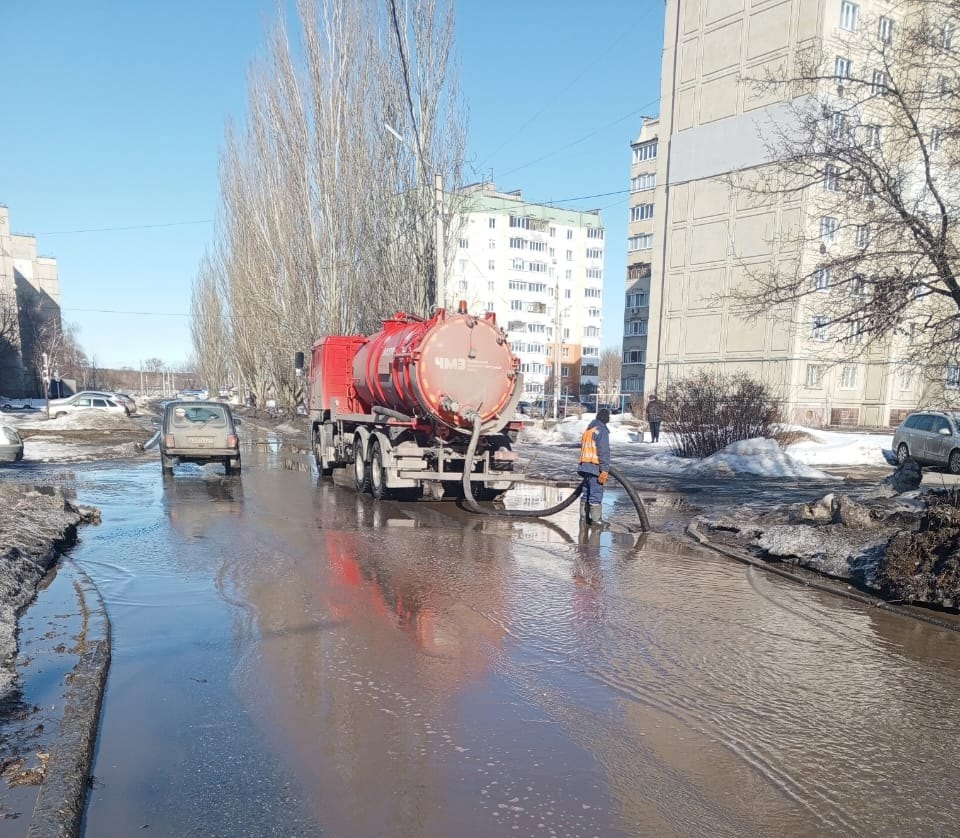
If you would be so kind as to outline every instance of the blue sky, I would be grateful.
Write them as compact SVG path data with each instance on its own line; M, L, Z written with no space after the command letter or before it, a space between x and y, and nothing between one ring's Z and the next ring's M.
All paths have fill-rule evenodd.
M168 0L164 3L55 0L0 0L0 49L4 57L4 129L0 160L0 203L8 205L13 232L36 234L40 254L57 257L64 320L79 327L80 342L100 366L136 366L147 357L180 364L192 355L188 313L191 286L202 255L211 238L219 199L217 167L225 120L244 116L248 64L262 49L265 29L273 19L276 0ZM620 346L626 254L630 142L638 133L641 115L658 112L663 12L662 0L600 0L592 4L562 0L461 0L456 10L462 92L469 112L468 179L493 176L500 189L522 189L525 199L583 209L600 207L607 230L603 346Z

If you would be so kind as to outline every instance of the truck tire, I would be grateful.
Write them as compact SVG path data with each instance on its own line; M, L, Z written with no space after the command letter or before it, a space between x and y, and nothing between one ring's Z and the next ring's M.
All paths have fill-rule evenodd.
M362 494L368 490L370 486L370 469L363 456L363 449L361 436L357 435L354 440L353 450L354 454L354 481L356 490L358 494Z
M333 466L325 465L324 462L323 426L318 425L314 427L313 440L313 447L315 460L318 472L323 477L329 477L333 475Z
M382 500L388 497L389 491L386 486L386 472L383 462L383 457L379 441L380 440L374 439L371 444L371 451L369 469L369 480L371 492L376 500Z

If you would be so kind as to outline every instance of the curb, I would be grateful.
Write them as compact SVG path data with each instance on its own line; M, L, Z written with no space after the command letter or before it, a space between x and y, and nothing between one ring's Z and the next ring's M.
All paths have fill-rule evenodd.
M78 644L82 650L79 660L67 678L68 683L62 720L50 749L50 758L27 833L27 838L75 838L79 835L91 778L90 772L99 723L100 713L111 653L111 627L102 597L87 574L74 564L77 575L75 589L83 617L83 626Z

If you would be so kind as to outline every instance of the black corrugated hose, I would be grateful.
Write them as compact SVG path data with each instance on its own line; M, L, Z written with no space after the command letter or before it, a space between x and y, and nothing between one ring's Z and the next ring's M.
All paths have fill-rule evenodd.
M471 489L471 478L475 453L479 440L481 424L480 417L476 416L473 421L473 430L465 457L462 483L465 505L471 511L478 514L522 518L535 518L548 517L561 511L571 505L583 492L584 482L580 483L571 495L556 505L540 510L525 510L491 509L480 506L473 496ZM651 531L648 517L642 500L628 479L612 465L608 470L609 474L621 484L636 508L643 533Z

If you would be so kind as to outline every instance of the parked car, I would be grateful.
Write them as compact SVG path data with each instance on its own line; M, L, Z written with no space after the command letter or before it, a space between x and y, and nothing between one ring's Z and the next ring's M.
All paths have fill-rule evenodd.
M107 391L92 391L84 390L72 396L50 400L51 415L55 415L55 409L61 405L72 403L76 398L87 397L106 398L124 407L128 415L136 411L136 403L131 397L124 394Z
M617 415L622 412L620 404L608 403L599 403L597 406L597 410L603 408L607 408L611 415Z
M134 415L137 411L137 405L135 399L127 394L118 392L113 394L114 399L125 406L129 415Z
M902 463L909 455L923 465L947 469L951 474L960 474L960 412L952 411L918 411L910 415L895 431L893 439L893 446L898 462Z
M19 434L14 428L0 423L0 462L10 463L20 461L23 456L23 443Z
M214 401L191 401L178 400L169 402L165 405L161 425L159 442L162 470L164 474L172 474L174 465L185 462L201 464L222 463L227 474L241 472L241 462L237 427L242 421L233 415L228 405Z
M90 409L100 410L115 415L124 416L128 415L126 407L104 394L79 393L67 399L50 401L50 416L56 418L83 410Z

